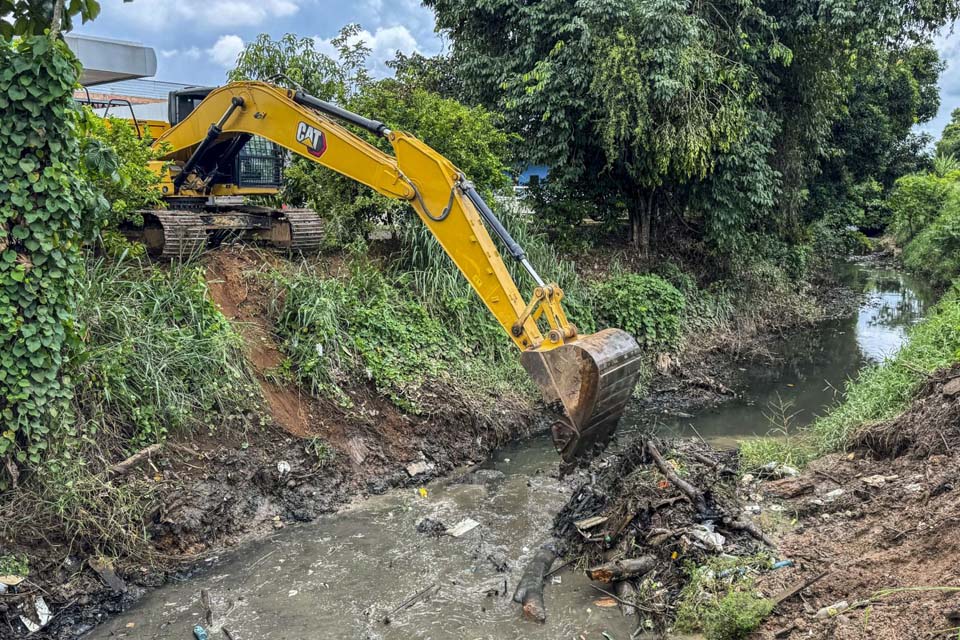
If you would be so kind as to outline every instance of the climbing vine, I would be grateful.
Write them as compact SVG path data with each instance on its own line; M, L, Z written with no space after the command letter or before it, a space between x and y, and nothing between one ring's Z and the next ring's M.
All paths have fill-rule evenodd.
M67 352L80 339L75 325L76 281L83 267L81 252L84 221L96 219L105 212L106 202L81 179L77 165L79 154L72 94L81 68L63 41L46 36L29 36L16 41L0 41L0 111L5 115L0 124L0 354L0 457L6 461L6 472L15 476L14 462L36 464L54 441L55 425L62 422L73 384L61 371Z

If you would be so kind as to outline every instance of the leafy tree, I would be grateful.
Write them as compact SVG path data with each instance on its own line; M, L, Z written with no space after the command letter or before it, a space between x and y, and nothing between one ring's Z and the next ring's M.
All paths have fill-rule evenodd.
M812 180L810 188L811 198L805 210L805 220L828 218L836 233L841 234L847 225L856 225L867 229L880 230L886 225L886 208L875 206L875 201L883 198L899 176L921 170L930 162L926 148L930 138L912 133L913 124L926 122L935 115L939 105L937 79L943 66L932 44L925 43L905 50L885 51L878 46L873 55L864 56L854 71L854 85L843 114L835 121L829 141L829 151L821 162L821 174Z
M393 70L397 80L407 85L418 87L446 98L459 99L463 93L463 81L457 74L454 66L451 62L449 55L438 55L430 57L414 52L408 55L398 50L393 60L387 61L386 65Z
M61 31L70 31L73 26L73 17L79 16L83 24L96 18L100 12L100 3L96 0L70 0L69 5L63 0L0 0L0 38L10 39L16 36L22 37L42 33L48 28L55 37Z
M905 168L920 145L904 133L903 123L926 117L935 101L934 79L939 70L930 49L919 49L937 28L958 16L957 0L801 0L693 2L681 0L584 0L580 2L511 0L425 0L436 14L438 27L452 39L452 62L463 81L465 97L504 114L509 129L523 136L525 160L549 165L555 186L548 203L563 212L564 224L572 207L557 206L564 193L573 202L589 201L609 218L630 214L633 241L643 249L656 241L657 226L692 234L726 257L758 233L801 243L811 184L823 160L848 147L835 139L838 120L850 113L851 98L860 88L863 114L878 107L885 125L880 131L885 170ZM867 71L878 62L894 75L884 83L878 70ZM865 139L862 153L876 153L876 145ZM874 179L889 186L891 173Z
M302 89L308 93L322 99L342 100L346 94L345 70L335 60L316 49L316 39L289 33L274 41L268 34L260 34L254 42L248 43L239 55L235 66L228 74L228 81L256 80L270 81Z
M936 151L938 155L960 157L960 108L953 110L951 114L951 120L945 127L942 133L941 137L936 146Z

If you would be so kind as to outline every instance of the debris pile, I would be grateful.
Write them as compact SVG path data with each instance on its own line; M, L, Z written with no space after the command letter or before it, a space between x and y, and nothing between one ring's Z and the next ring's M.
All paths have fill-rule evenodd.
M695 568L719 557L727 560L743 558L743 565L755 564L757 555L772 546L772 542L750 518L738 495L735 452L718 452L699 442L662 443L653 439L641 439L631 444L623 452L606 460L576 491L555 519L554 533L563 546L564 555L586 571L598 592L618 602L625 615L640 614L639 625L658 632L665 632L676 619L678 601Z

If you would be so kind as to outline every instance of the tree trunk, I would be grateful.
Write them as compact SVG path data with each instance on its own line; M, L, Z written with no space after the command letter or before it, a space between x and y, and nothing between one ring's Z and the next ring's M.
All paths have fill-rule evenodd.
M62 18L64 7L64 0L56 0L53 9L53 13L50 30L50 35L51 39L56 39L60 34L62 27Z
M514 601L522 604L523 614L527 619L542 623L546 621L546 615L543 597L543 583L546 576L557 555L556 547L551 543L547 543L540 548L527 566L523 574L513 597Z
M650 257L650 251L651 231L653 212L655 190L650 190L647 200L646 206L642 208L642 215L640 223L640 242L639 251L641 259L648 260Z
M652 219L654 202L654 190L647 192L642 189L637 189L634 201L629 213L630 227L630 239L633 247L642 259L647 260L650 255L650 250Z

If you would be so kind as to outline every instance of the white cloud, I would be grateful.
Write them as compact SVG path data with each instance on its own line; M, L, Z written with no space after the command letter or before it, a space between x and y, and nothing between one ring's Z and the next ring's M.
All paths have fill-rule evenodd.
M391 71L385 63L393 58L398 50L407 54L421 50L416 39L404 25L395 25L386 28L380 27L372 34L364 29L348 39L348 44L352 45L362 42L371 50L368 60L368 67L374 76L381 77L389 75ZM331 42L331 38L323 38L315 37L318 49L336 59L337 51Z
M160 51L160 55L164 58L174 58L181 57L193 60L198 60L201 55L201 50L195 46L187 49L171 49L169 50L165 49Z
M238 35L224 35L219 37L217 41L207 51L213 61L223 67L232 67L236 61L238 56L244 47L244 41Z

